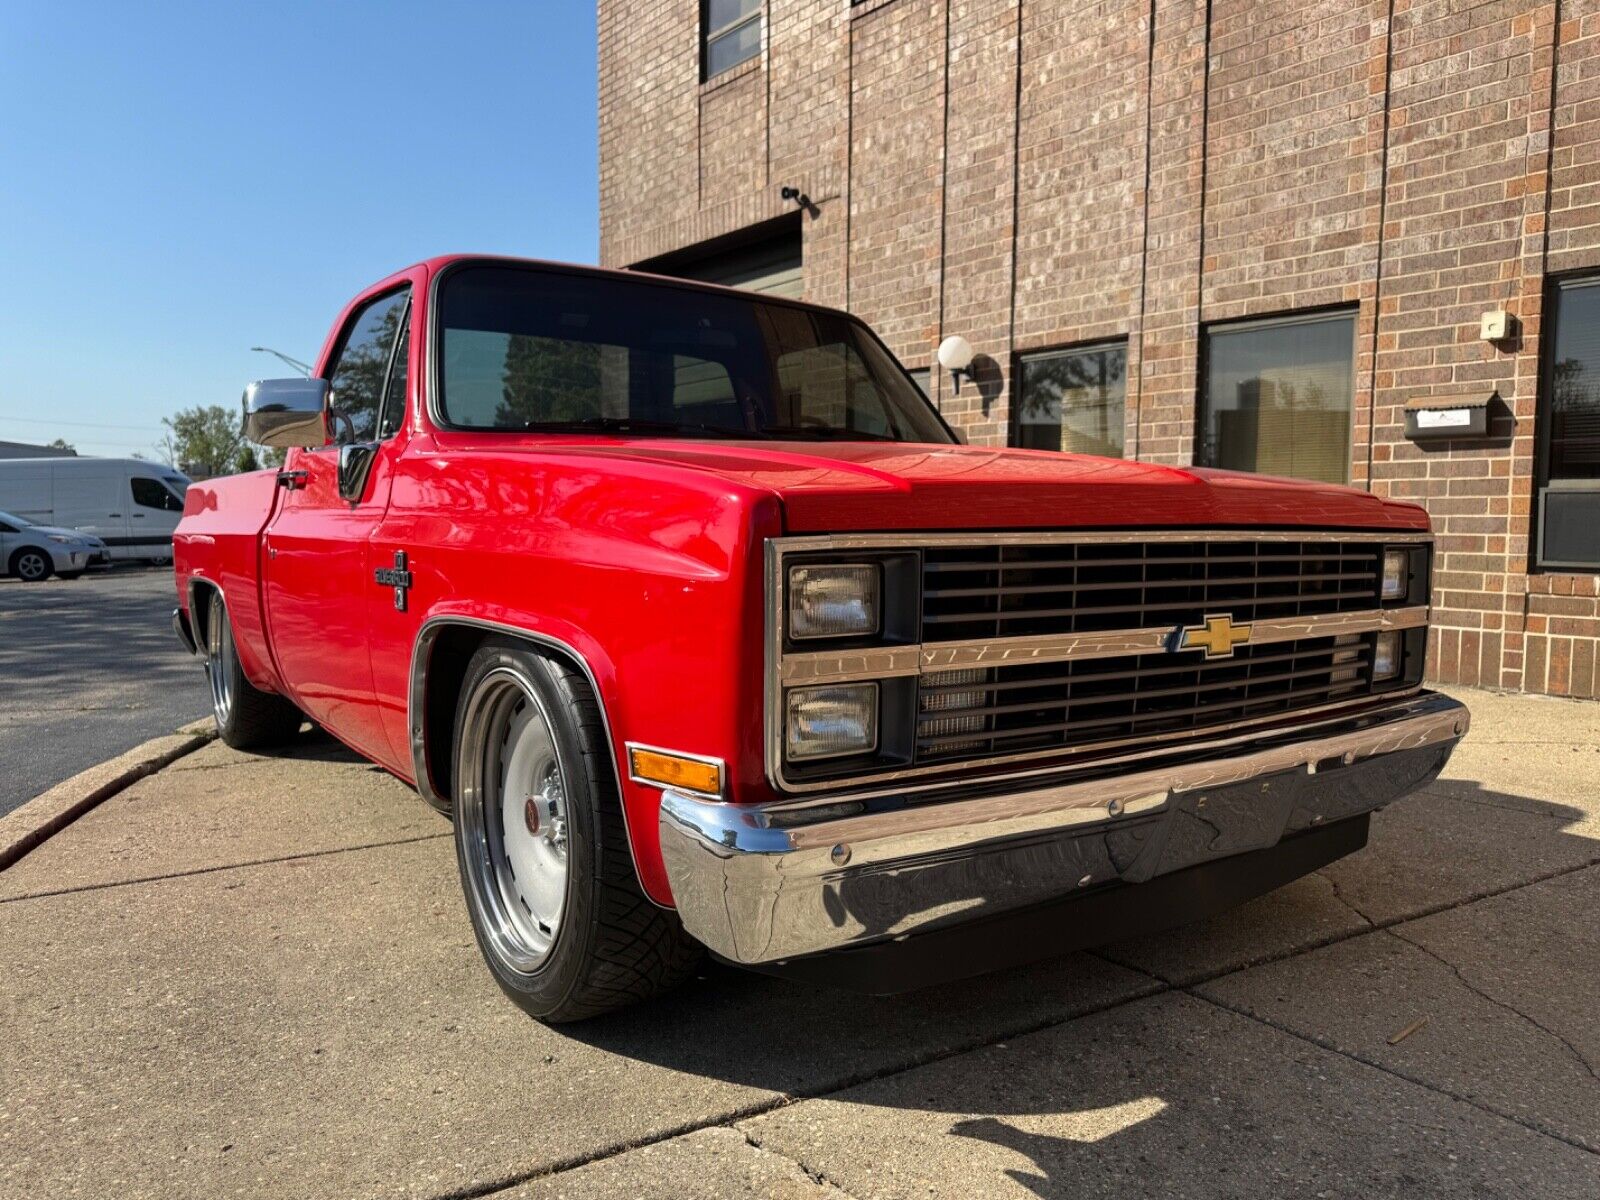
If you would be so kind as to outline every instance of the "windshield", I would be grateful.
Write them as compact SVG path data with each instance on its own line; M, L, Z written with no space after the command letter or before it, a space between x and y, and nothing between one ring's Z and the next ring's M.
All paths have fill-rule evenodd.
M0 523L4 523L20 527L27 527L32 526L35 522L20 517L6 511L0 510Z
M951 443L952 436L896 361L862 325L842 315L649 283L488 265L457 269L440 287L438 414L447 426L472 429L576 431L599 430L643 435Z

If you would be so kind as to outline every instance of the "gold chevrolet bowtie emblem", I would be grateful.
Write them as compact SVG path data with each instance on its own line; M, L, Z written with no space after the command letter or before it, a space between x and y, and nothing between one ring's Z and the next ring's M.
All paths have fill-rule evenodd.
M1234 625L1229 614L1207 616L1203 624L1191 627L1177 626L1169 633L1165 645L1170 654L1183 650L1204 649L1207 660L1231 656L1236 645L1250 642L1251 625Z

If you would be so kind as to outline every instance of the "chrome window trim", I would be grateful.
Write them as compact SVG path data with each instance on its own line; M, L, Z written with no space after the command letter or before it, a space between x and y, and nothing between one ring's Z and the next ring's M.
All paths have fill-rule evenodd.
M1159 651L1172 626L1100 633L926 643L850 650L784 653L786 559L790 554L823 551L846 552L1005 545L1062 545L1166 542L1170 543L1331 541L1402 545L1432 545L1431 531L1347 531L1310 528L1299 530L1062 531L975 533L801 535L768 539L764 547L765 630L764 693L765 774L768 782L780 796L895 786L901 791L935 789L949 784L915 782L937 775L958 784L971 782L970 771L1023 761L1058 760L1043 771L1061 770L1061 760L1075 760L1149 740L1145 737L1115 739L1040 752L1036 750L946 763L886 769L843 778L806 782L787 777L783 752L783 690L805 684L910 676L965 667L1122 656ZM1426 627L1431 610L1424 605L1253 622L1253 643ZM1202 738L1358 707L1381 697L1367 697L1231 723L1203 731ZM1401 699L1421 692L1421 686L1381 693L1384 702ZM1036 771L992 776L998 778L1023 777ZM1158 749L1115 761L1135 761Z
M624 753L628 770L627 777L631 782L665 791L670 790L705 799L717 801L724 800L728 782L728 773L724 759L633 741L625 741ZM668 784L642 777L633 772L632 752L636 750L685 759L716 767L723 792L711 793L679 785Z

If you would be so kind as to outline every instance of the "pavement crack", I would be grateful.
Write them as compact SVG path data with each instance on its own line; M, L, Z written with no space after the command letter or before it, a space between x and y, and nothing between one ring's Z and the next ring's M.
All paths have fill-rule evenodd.
M1558 1131L1541 1126L1514 1114L1500 1110L1473 1097L1442 1086L1435 1082L1405 1072L1337 1044L1329 1039L1306 1033L1253 1011L1238 1007L1214 996L1198 992L1192 987L1183 987L1180 991L1215 1008L1272 1029L1286 1036L1432 1092L1491 1116L1518 1126L1539 1136L1555 1140L1595 1157L1600 1157L1600 1149Z
M1407 945L1420 951L1450 970L1456 979L1468 990L1485 1001L1517 1017L1563 1046L1571 1056L1596 1082L1600 1082L1600 1071L1571 1041L1533 1016L1505 1000L1493 995L1467 978L1459 966L1428 946L1406 935L1398 929L1386 929L1386 933Z
M0 904L7 904L211 874L275 864L412 844L452 837L451 833L444 832L315 851L310 851L139 877L22 894L0 898Z
M1368 917L1341 896L1339 900L1369 923L1366 927L1330 934L1305 943L1276 951L1180 980L1169 979L1153 970L1093 949L1087 951L1117 966L1136 971L1173 987L1194 987L1245 971L1323 949L1347 941L1503 896L1600 866L1600 854L1577 864L1552 870L1522 881L1470 894L1449 902L1426 906L1406 914L1380 918Z
M752 1148L758 1152L792 1164L816 1185L821 1188L829 1189L848 1200L856 1200L855 1196L846 1189L838 1182L821 1171L811 1167L803 1161L791 1155L768 1148L753 1134L742 1126L736 1124L730 1127L742 1136L745 1142Z
M1350 899L1345 896L1338 879L1319 870L1315 874L1330 885L1334 899L1361 920L1370 928L1377 928L1378 924Z

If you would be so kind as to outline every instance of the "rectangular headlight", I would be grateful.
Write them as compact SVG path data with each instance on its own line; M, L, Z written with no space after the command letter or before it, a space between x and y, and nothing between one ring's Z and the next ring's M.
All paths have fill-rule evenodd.
M797 565L790 568L788 574L788 630L790 638L797 640L873 635L881 628L881 568L876 564L852 564L848 565Z
M1401 599L1405 597L1409 589L1410 559L1411 555L1409 550L1392 548L1385 551L1383 561L1381 596L1384 601Z
M791 689L786 695L785 712L785 755L793 762L871 752L876 748L878 739L878 683L870 682Z

